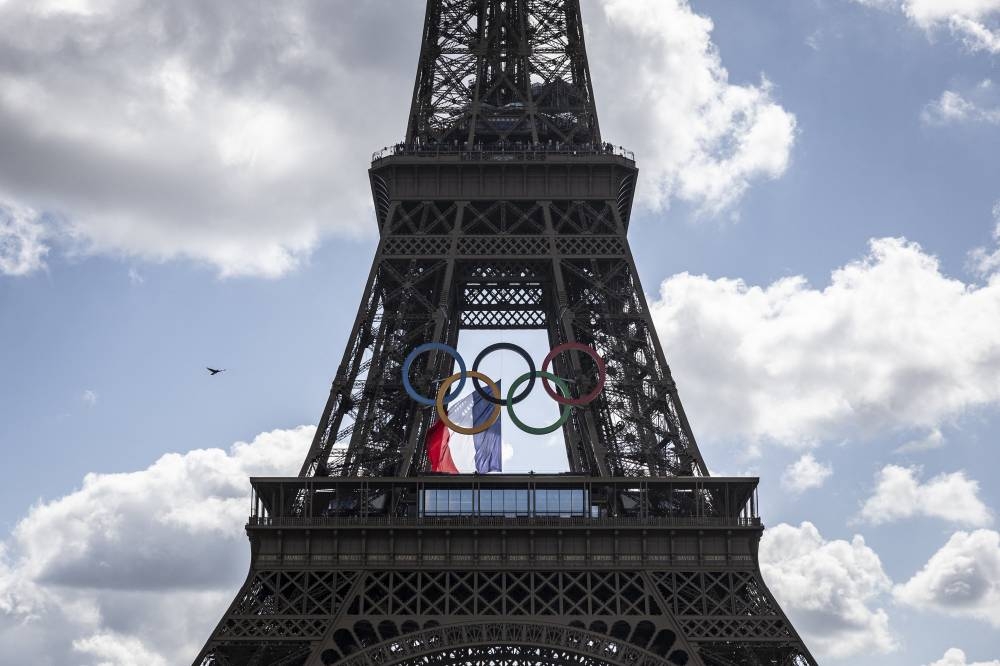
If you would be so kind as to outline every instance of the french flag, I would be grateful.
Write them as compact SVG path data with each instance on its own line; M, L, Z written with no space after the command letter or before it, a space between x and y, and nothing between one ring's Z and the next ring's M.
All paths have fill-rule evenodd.
M452 474L502 472L501 418L498 418L488 429L475 435L466 435L454 432L437 418L428 431L426 439L426 448L432 471ZM449 405L448 412L449 419L457 426L473 428L487 421L495 406L475 392L468 396Z

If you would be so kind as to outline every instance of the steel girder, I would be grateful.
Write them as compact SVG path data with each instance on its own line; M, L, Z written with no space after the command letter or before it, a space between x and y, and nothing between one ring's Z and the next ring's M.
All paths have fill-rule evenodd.
M463 145L510 143L543 144L549 142L574 145L601 144L578 0L428 0L424 31L407 132L407 144Z
M391 201L384 225L385 231L351 338L315 443L303 468L303 474L376 476L405 475L424 470L422 438L433 412L409 400L402 387L401 366L407 353L421 343L434 341L455 345L462 328L497 329L535 328L546 330L553 345L576 340L596 347L608 363L608 382L600 398L574 414L564 431L571 470L611 476L653 476L703 474L707 471L687 421L652 323L615 201L558 200L554 201ZM419 357L411 377L429 395L434 380L452 373L452 359L439 354ZM596 380L596 367L584 354L557 359L557 370L586 386Z
M450 663L483 664L514 662L544 664L673 664L801 666L815 664L754 570L632 570L625 568L601 571L575 570L256 570L248 580L194 666L246 664L266 651L269 664L295 664L299 666Z
M756 559L761 527L751 489L732 494L738 482L664 494L650 487L672 476L697 484L710 481L653 325L626 236L637 175L631 156L601 143L577 0L428 0L423 39L405 143L374 159L370 175L380 240L359 309L316 434L297 479L268 482L275 497L257 503L248 528L252 549L251 572L194 666L450 665L709 666L811 666L816 664L763 582ZM410 480L428 469L422 443L432 411L413 403L402 388L402 365L408 352L426 341L456 345L461 329L519 329L546 330L551 345L579 341L595 347L607 362L607 383L599 398L575 411L563 429L569 467L604 497L581 527L572 518L524 526L519 517L465 516L452 522L412 515L420 491L375 489L379 476ZM451 358L434 352L418 357L410 378L426 396L453 370ZM592 359L574 352L554 359L555 372L586 392L597 379ZM354 482L358 514L342 518L325 512L332 497L316 486ZM636 506L649 513L650 525L634 525ZM549 486L576 482L570 477L550 477ZM677 527L655 527L660 518Z

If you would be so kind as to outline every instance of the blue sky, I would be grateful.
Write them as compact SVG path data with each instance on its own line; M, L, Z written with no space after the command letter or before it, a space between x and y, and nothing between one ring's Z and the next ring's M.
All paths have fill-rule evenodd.
M242 580L248 558L242 527L248 474L295 472L339 361L376 244L365 171L372 150L397 140L404 128L423 10L418 0L310 3L248 9L240 3L56 0L28 4L0 1L0 381L0 529L0 663L12 663L32 645L41 664L173 664L189 660ZM760 475L766 535L761 557L767 581L823 663L955 666L1000 664L1000 554L997 431L1000 415L1000 8L998 0L586 0L584 14L603 133L636 151L641 179L630 239L666 352L709 466L717 473ZM509 435L508 469L550 469L562 464L559 443ZM464 337L467 357L497 337ZM519 363L498 358L496 374L513 379ZM205 365L230 369L208 379ZM541 403L527 413L546 419Z

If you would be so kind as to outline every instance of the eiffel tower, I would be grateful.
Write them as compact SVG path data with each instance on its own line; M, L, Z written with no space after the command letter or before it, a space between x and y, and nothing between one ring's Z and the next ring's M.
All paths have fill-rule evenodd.
M579 0L428 0L421 49L405 141L374 155L369 173L380 240L350 338L314 440L297 478L253 478L249 535L252 557L248 577L196 660L195 666L448 665L813 665L817 664L761 579L757 555L763 527L757 513L756 478L711 478L691 430L653 325L627 239L637 172L633 154L602 141L585 47ZM552 373L575 382L572 391L581 396L605 380L597 398L572 410L562 427L569 471L563 474L432 475L424 444L435 410L411 399L402 372L409 353L427 342L456 346L460 330L545 330L552 347L576 342L596 350L606 367L587 354L567 350L553 358ZM416 391L428 397L453 370L453 356L435 350L418 355L407 375Z

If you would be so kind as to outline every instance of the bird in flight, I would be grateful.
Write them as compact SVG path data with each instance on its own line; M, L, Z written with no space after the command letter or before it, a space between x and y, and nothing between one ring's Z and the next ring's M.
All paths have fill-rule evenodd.
M215 369L210 367L206 367L206 371L207 369L209 371L211 376L214 376L218 374L227 371L224 369Z

